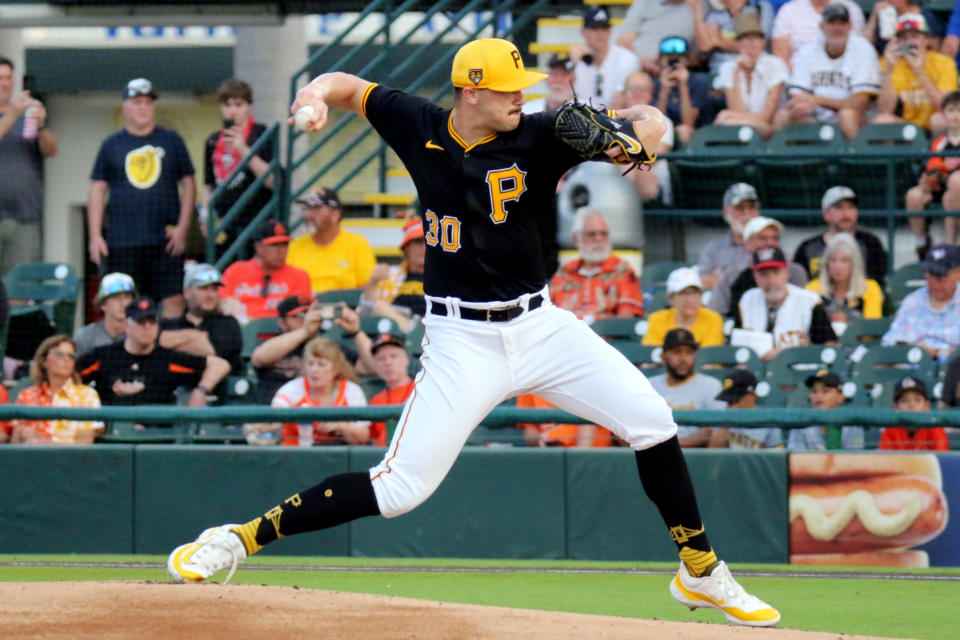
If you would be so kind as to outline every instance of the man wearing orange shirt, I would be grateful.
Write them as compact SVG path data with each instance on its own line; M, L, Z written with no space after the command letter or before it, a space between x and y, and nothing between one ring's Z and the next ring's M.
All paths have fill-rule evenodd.
M883 430L878 448L882 450L950 450L948 437L942 427L923 428L911 427L888 427ZM922 379L907 376L898 381L894 388L894 409L902 411L916 411L921 412L930 410L930 403L926 385Z
M376 373L386 384L386 388L373 396L369 401L369 406L382 405L403 405L414 390L414 381L409 374L410 361L405 346L405 342L402 337L390 334L382 334L374 340L371 347ZM371 444L384 447L392 436L397 423L397 419L391 419L384 422L374 422L370 429Z
M585 424L547 423L538 424L519 423L516 428L523 429L525 442L528 446L539 447L607 447L613 445L613 435L609 430L595 425ZM530 394L525 394L517 397L517 408L556 408L554 405L536 395Z

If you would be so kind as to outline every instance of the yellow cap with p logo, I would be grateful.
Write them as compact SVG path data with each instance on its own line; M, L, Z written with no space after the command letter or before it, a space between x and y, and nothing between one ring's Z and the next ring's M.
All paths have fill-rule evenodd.
M546 78L545 74L525 70L521 55L516 46L507 40L495 38L482 38L467 43L458 50L452 65L451 80L454 87L485 89L501 92L511 92L523 90Z

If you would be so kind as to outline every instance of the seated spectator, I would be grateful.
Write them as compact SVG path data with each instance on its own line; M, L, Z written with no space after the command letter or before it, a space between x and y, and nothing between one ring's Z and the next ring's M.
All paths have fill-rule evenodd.
M741 12L734 21L736 39L733 43L735 53L730 55L719 67L717 77L714 82L714 88L723 91L727 107L718 114L714 124L721 125L744 125L754 127L765 138L769 138L774 130L774 119L784 84L789 76L789 70L785 62L776 56L765 52L766 37L759 19L754 13Z
M570 46L570 57L576 64L574 71L574 93L578 101L590 103L610 107L616 94L623 86L626 78L630 73L639 70L639 60L631 50L611 42L611 30L609 10L603 6L594 6L583 10L583 27L580 32L585 44L578 43Z
M423 316L425 312L425 303L423 287L423 276L426 254L426 246L422 221L418 216L408 220L404 227L404 234L400 246L404 259L399 265L376 264L361 296L357 311L362 315L372 314L390 318L405 332L409 332L415 324L414 315Z
M945 30L944 26L931 9L922 7L914 0L881 0L875 3L863 30L862 35L875 46L877 53L883 54L889 42L895 38L899 20L903 17L910 14L918 14L922 16L929 28L931 40L937 41L944 37Z
M325 311L331 308L308 297L289 296L278 305L278 325L282 333L267 339L259 344L251 354L251 364L254 368L258 379L256 404L269 404L280 387L301 373L303 365L303 346L310 340L316 337L323 327ZM340 304L340 316L332 318L332 322L344 330L343 339L352 339L358 351L347 355L348 359L357 361L357 368L364 374L373 373L375 369L370 354L370 338L360 330L360 321L356 313L344 304Z
M546 93L545 97L524 102L521 113L532 114L547 110L555 110L574 99L574 84L575 80L574 63L567 55L554 54L547 63L547 77L544 82L546 87Z
M45 339L38 348L30 367L30 375L35 384L20 391L15 404L34 406L99 408L101 404L97 391L80 383L80 378L75 369L77 353L73 340L65 334L59 334ZM103 432L104 426L102 422L57 419L49 420L20 420L13 421L13 433L10 442L23 442L29 444L92 444L96 436Z
M787 447L792 450L864 449L864 431L863 427L847 426L837 427L809 426L811 427L791 429L788 434ZM842 389L842 379L836 374L823 369L805 379L805 384L809 390L809 405L816 409L836 409L846 401Z
M932 132L935 137L947 129L943 116L940 112L942 100L950 92L958 89L957 65L952 58L928 49L929 28L922 14L904 14L898 22L896 36L886 47L881 64L881 89L877 103L878 113L872 122L879 124L909 122ZM894 115L898 109L902 110L902 116Z
M778 428L748 428L737 427L731 428L714 429L711 438L710 447L728 446L734 449L784 448L782 430ZM755 409L757 397L756 390L758 382L754 374L747 369L736 369L723 379L721 392L716 396L716 400L726 403L726 409Z
M749 266L737 274L732 282L726 279L726 273L713 289L708 306L722 315L733 316L744 293L756 285L753 271ZM761 216L751 219L744 228L743 236L745 249L752 254L762 248L779 248L783 226L780 222L770 218ZM803 288L808 282L806 271L800 265L789 261L787 265L790 284Z
M838 0L834 3L829 0L789 0L778 9L774 20L772 38L772 52L790 65L794 57L801 48L821 37L821 24L826 7L831 4L840 4L846 8L852 24L853 32L859 34L864 27L864 17L861 8L852 0Z
M843 232L835 235L827 245L822 258L822 274L807 285L806 289L820 295L823 299L828 315L835 330L841 333L845 326L853 319L861 317L874 319L882 317L883 292L879 284L873 278L867 278L859 245L851 234Z
M694 371L696 353L700 346L692 333L686 329L676 328L669 331L664 338L661 358L665 366L666 372L649 378L650 384L667 402L672 409L723 409L723 403L716 400L717 395L722 391L721 383L714 378ZM678 430L679 443L683 447L707 447L711 442L711 428L691 426L680 426Z
M960 298L957 281L960 270L960 256L956 247L942 245L931 248L923 263L926 285L908 294L902 301L889 330L882 338L882 345L902 343L921 347L934 357L945 361L960 343Z
M556 423L519 423L516 427L523 430L526 445L532 447L607 447L614 445L614 435L605 428L590 424ZM556 408L553 404L534 394L524 394L517 397L517 408Z
M283 408L302 407L367 406L366 400L355 373L337 343L325 338L319 337L311 340L304 346L302 375L284 384L276 393L271 403L272 407ZM315 422L303 424L290 423L270 425L272 430L281 430L281 446L304 446L349 444L354 445L369 444L369 421L338 421L334 422Z
M854 235L865 264L866 276L882 286L886 276L888 256L880 241L873 233L857 226L858 216L857 197L853 190L845 186L833 186L824 193L821 203L823 217L829 227L821 234L805 239L796 250L793 261L803 267L811 278L819 275L822 256L826 246L834 236L843 232Z
M243 342L240 326L236 319L220 312L220 289L223 285L221 273L209 263L186 266L183 287L186 310L179 318L163 318L160 323L161 332L174 331L178 342L167 341L163 346L195 355L217 355L231 364L232 371L238 375L242 371L241 354Z
M104 314L102 319L77 329L73 337L78 355L82 356L95 348L112 344L124 340L127 321L126 316L126 308L137 295L136 287L132 278L127 274L115 272L106 275L102 278L93 303Z
M409 373L410 361L406 348L406 340L400 336L388 334L382 334L373 341L371 349L376 374L385 382L386 388L373 396L369 402L370 406L389 405L404 405L414 390L415 384ZM385 446L392 437L397 424L397 419L391 419L385 422L373 422L370 427L370 443L376 446Z
M666 290L671 307L654 312L648 318L648 329L643 339L644 345L661 345L670 332L679 328L691 332L697 344L705 347L722 345L724 341L722 316L702 305L703 288L698 273L693 269L684 267L674 271L668 276Z
M625 176L632 181L639 196L645 201L658 200L666 204L672 203L672 194L668 161L664 159L659 159L654 162L650 171L631 171ZM653 99L654 81L647 72L639 71L628 75L622 90L615 98L613 109L625 109L638 104L650 105ZM675 145L675 128L671 119L665 118L666 130L659 143L657 150L658 156L670 152Z
M828 318L822 299L816 294L788 283L787 259L778 247L768 247L754 251L752 259L752 268L757 285L743 294L734 316L736 325L748 330L772 334L773 349L760 355L763 361L770 361L786 348L811 344L823 344L835 342L837 338Z
M918 185L909 189L906 195L906 210L921 211L932 202L941 202L946 210L960 210L960 175L954 175L960 166L960 157L930 157ZM953 91L944 98L942 104L942 112L947 131L931 143L931 151L953 151L960 150L960 91ZM920 260L924 259L932 244L931 239L926 227L926 220L921 216L910 216L908 220L916 242L916 250ZM946 244L955 245L960 235L960 222L953 216L943 218Z
M322 187L296 200L303 208L303 219L312 230L312 234L299 237L290 243L287 265L306 271L309 275L313 292L317 293L329 290L362 287L367 283L376 261L368 241L360 234L341 228L341 202L336 191L328 187Z
M608 224L602 212L584 207L577 210L573 220L572 239L578 250L579 257L562 266L554 275L550 283L550 296L555 305L571 311L581 319L592 320L611 317L635 317L643 315L642 297L639 280L630 265L613 253Z
M310 275L302 269L286 263L290 241L286 227L274 218L264 222L254 235L255 257L249 260L234 262L223 273L222 312L236 317L241 324L246 324L250 319L276 316L279 302L292 295L309 298L311 294Z
M759 215L760 202L756 189L751 185L744 183L735 183L726 189L722 203L723 218L730 227L730 233L709 242L701 249L698 265L698 269L703 286L706 290L712 290L720 280L725 279L731 284L743 270L749 267L750 253L744 246L743 232L748 222Z
M767 0L721 0L722 9L711 3L691 2L694 24L696 42L699 50L707 58L710 72L716 74L726 62L735 60L741 51L735 39L740 37L736 27L737 21L749 17L751 22L756 24L756 29L762 37L773 31L774 10ZM704 8L709 9L704 16Z
M96 389L104 405L125 405L172 404L176 402L175 390L181 386L194 387L189 399L189 407L205 407L207 394L230 372L230 365L226 360L214 355L200 357L167 349L157 344L159 331L158 322L159 311L154 300L141 296L129 304L126 310L127 323L126 338L121 342L95 349L79 358L77 365L82 379Z
M877 66L877 51L855 30L851 34L850 15L845 4L834 3L824 9L821 27L824 36L803 46L795 55L787 93L789 97L785 108L778 111L774 121L777 129L793 124L803 124L827 122L840 128L845 138L852 140L866 120L866 112L871 100L880 89L880 73Z
M945 451L950 449L949 440L943 427L922 428L918 427L885 427L882 432L878 450L934 450ZM925 412L931 409L926 384L920 378L906 377L897 382L894 388L894 409L900 411Z
M654 93L653 103L675 126L676 137L682 142L688 142L693 134L694 129L712 123L715 116L712 102L709 95L710 87L709 81L702 75L689 73L690 55L688 42L681 37L671 36L661 41L658 63L661 69Z
M659 75L661 69L659 65L660 43L664 33L672 33L688 42L694 42L694 26L691 5L687 0L636 0L630 4L620 26L616 41L620 46L632 50L639 58L643 70L652 75Z

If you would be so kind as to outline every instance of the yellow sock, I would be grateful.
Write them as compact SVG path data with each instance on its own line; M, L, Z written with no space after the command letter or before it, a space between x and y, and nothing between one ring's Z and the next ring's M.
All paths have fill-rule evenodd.
M718 562L714 550L705 551L701 551L685 546L679 551L680 559L694 577L701 577Z
M256 535L263 517L259 517L232 530L239 535L247 552L248 556L253 554L262 549L263 545L259 544L256 539Z

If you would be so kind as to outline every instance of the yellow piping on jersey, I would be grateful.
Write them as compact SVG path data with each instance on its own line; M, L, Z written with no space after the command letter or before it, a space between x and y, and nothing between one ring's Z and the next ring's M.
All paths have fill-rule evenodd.
M376 83L370 83L365 89L362 95L361 102L361 110L362 114L365 118L367 117L366 110L366 105L368 97L370 93L377 85Z
M452 119L455 108L453 108L448 118L448 131L453 139L463 148L465 153L480 145L491 141L498 137L496 133L491 134L483 138L472 144L468 145L466 141L455 131L452 123Z

